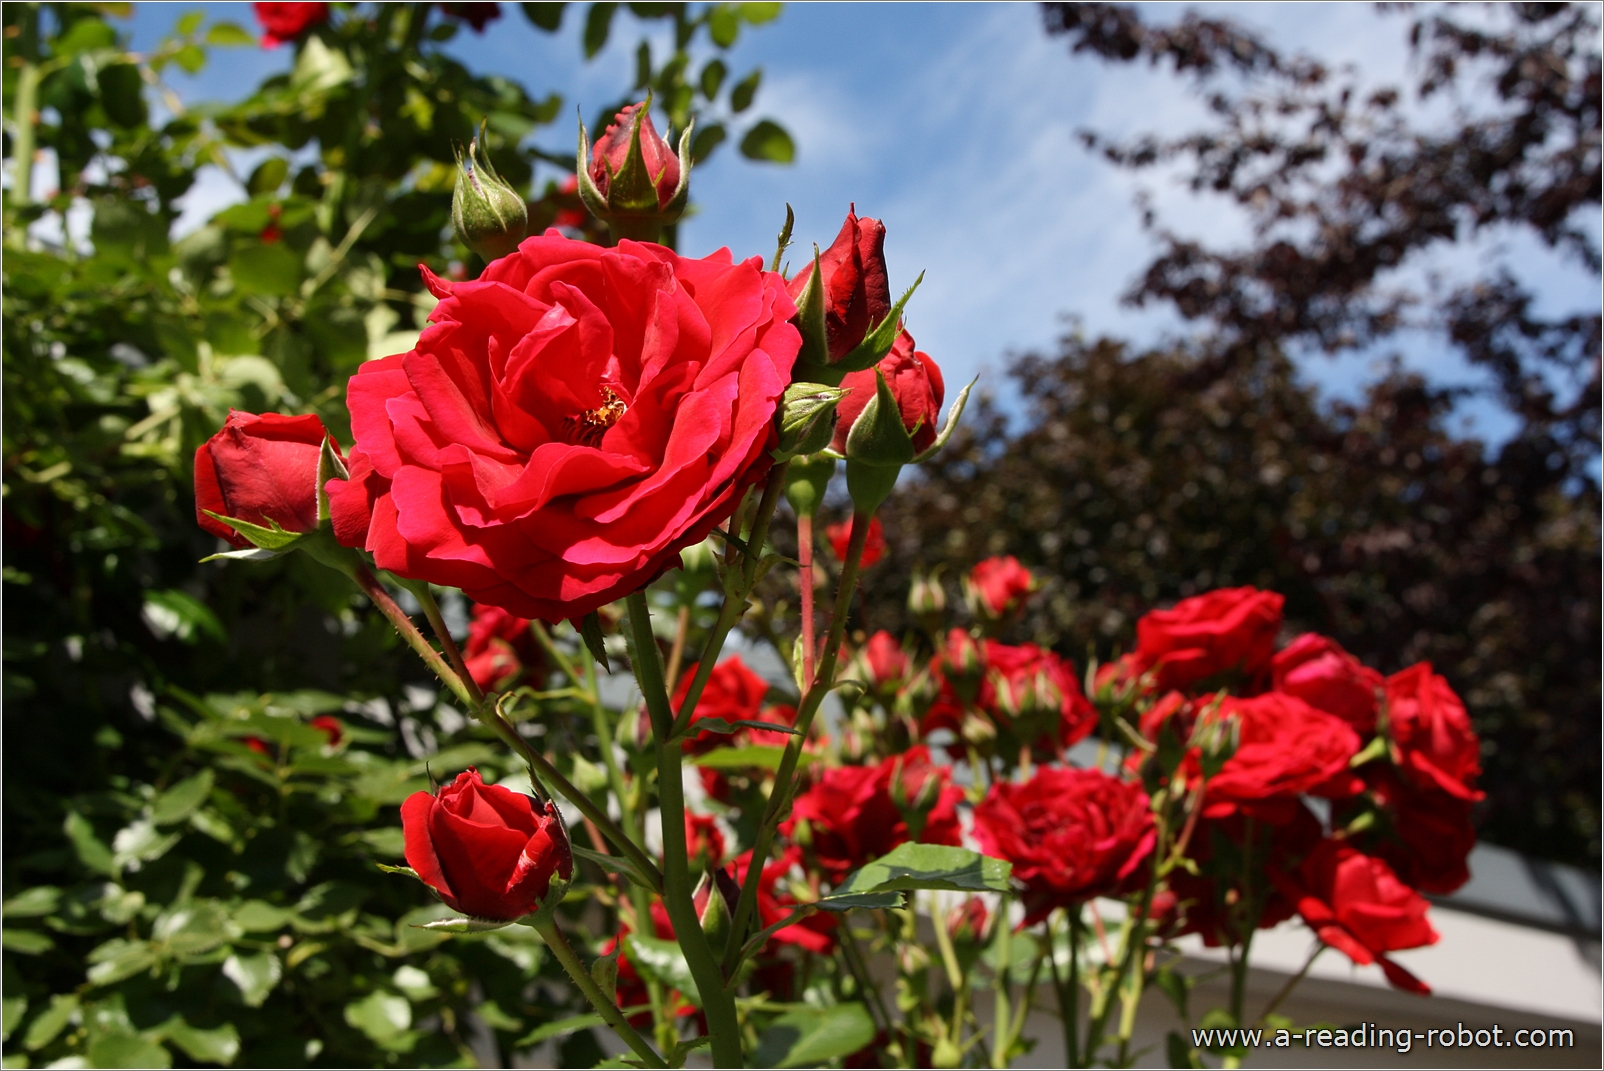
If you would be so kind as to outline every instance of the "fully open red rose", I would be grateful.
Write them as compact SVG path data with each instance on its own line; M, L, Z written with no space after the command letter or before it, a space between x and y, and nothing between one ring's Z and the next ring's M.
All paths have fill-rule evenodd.
M978 563L968 575L965 590L972 610L977 616L996 619L1004 618L1018 610L1035 586L1032 575L1014 556L991 557Z
M860 569L866 569L874 565L883 557L886 547L883 527L878 517L873 517L870 521L859 565ZM849 549L852 521L845 521L828 525L824 531L831 550L837 561L844 562Z
M484 691L509 688L526 679L533 680L539 677L544 661L544 653L531 631L531 620L508 613L499 607L476 604L473 609L468 638L462 653L466 667L476 684Z
M1386 819L1371 830L1364 845L1366 851L1386 861L1404 883L1429 894L1446 895L1462 887L1469 879L1468 858L1477 840L1471 817L1472 802L1434 787L1420 788L1383 763L1374 763L1364 768L1374 798Z
M1157 668L1159 689L1184 689L1222 673L1232 672L1250 680L1266 668L1273 654L1276 635L1281 623L1283 596L1249 587L1218 590L1183 600L1170 609L1151 611L1138 621L1134 669L1141 672Z
M1430 988L1384 953L1434 944L1440 938L1427 919L1428 901L1400 881L1386 863L1337 840L1325 840L1309 855L1295 873L1285 875L1272 867L1271 878L1321 940L1348 955L1358 965L1380 962L1389 981L1394 987L1429 995Z
M1399 764L1411 780L1423 787L1433 786L1464 800L1480 800L1484 795L1472 786L1480 771L1480 744L1463 703L1443 678L1433 673L1429 663L1419 663L1386 679L1387 728L1396 748Z
M915 451L924 451L935 441L944 393L944 381L939 368L929 355L915 350L916 343L906 330L901 330L889 353L873 368L849 373L842 379L841 386L850 392L839 402L836 410L838 419L832 442L832 449L845 453L848 435L853 425L877 392L876 372L883 376L891 393L898 403L904 426L910 433Z
M892 756L873 766L844 766L828 768L810 788L796 798L790 818L782 825L782 832L803 844L804 854L831 883L838 883L854 870L913 838L922 843L959 845L960 833L956 809L964 791L950 784L950 769L930 765L928 749L917 747L902 755ZM929 795L931 803L923 815L923 827L917 838L911 837L907 820L893 797L893 777L906 778L897 788L906 799ZM933 776L938 784L932 791L922 781ZM805 835L798 827L805 822Z
M282 43L293 41L310 28L326 22L329 16L329 4L322 2L258 2L253 4L255 14L264 31L261 42L264 47L272 48Z
M317 477L320 448L329 435L316 415L289 416L231 411L225 426L195 452L194 473L197 524L241 549L253 545L225 524L208 515L207 511L264 527L279 526L288 532L306 532L317 527Z
M774 415L800 343L781 277L762 271L760 258L732 264L727 250L696 261L660 247L626 240L607 250L550 231L491 264L479 281L448 284L424 270L427 283L442 298L413 352L367 363L350 381L348 400L356 440L350 481L329 483L337 538L372 552L379 567L410 578L462 588L472 599L542 620L573 619L651 582L735 509L748 487L767 473L775 431Z
M1218 716L1236 719L1240 741L1234 754L1206 784L1204 814L1212 818L1239 812L1277 822L1284 821L1300 805L1295 797L1305 794L1333 797L1352 795L1363 787L1348 765L1361 746L1358 735L1349 724L1294 697L1273 692L1251 698L1227 698L1219 709Z
M849 210L840 232L829 248L820 255L828 358L831 363L839 361L862 342L869 330L885 319L891 308L888 274L884 258L885 227L880 220L856 217L854 204ZM810 267L796 273L788 285L793 299L799 299L812 273Z
M484 784L477 770L471 768L434 794L415 792L401 806L406 862L451 907L473 917L502 920L517 919L535 911L547 894L554 875L570 881L574 864L568 838L554 807L501 786Z
M1147 857L1154 844L1153 821L1148 797L1138 784L1122 781L1096 770L1040 766L1025 783L995 782L974 812L974 834L985 854L1012 862L1014 876L1025 884L1026 926L1042 920L1056 907L1070 906L1113 891Z
M1375 727L1377 698L1384 682L1381 674L1361 663L1333 640L1315 633L1304 633L1276 653L1271 662L1272 686L1277 690L1304 700L1312 706L1342 718L1362 734L1369 734Z

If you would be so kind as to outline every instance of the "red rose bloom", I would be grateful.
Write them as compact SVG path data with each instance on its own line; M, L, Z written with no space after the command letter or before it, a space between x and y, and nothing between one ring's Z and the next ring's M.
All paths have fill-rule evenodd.
M726 250L701 260L685 259L662 247L629 241L607 250L548 231L491 264L478 281L449 284L425 271L426 282L441 299L414 351L366 363L350 382L348 398L356 440L350 481L329 483L336 534L342 543L371 551L379 567L409 578L462 588L472 599L541 620L575 619L652 581L731 514L749 486L767 473L776 409L800 343L780 276L762 271L760 258L733 264Z
M1418 788L1383 763L1366 766L1367 779L1371 781L1373 797L1389 820L1366 845L1367 852L1386 861L1404 883L1429 894L1446 895L1462 887L1469 879L1468 858L1477 840L1471 817L1471 801L1435 788Z
M1440 938L1427 919L1428 901L1399 881L1387 864L1337 840L1326 840L1311 853L1293 875L1270 870L1271 878L1321 940L1349 956L1356 964L1380 963L1389 982L1395 987L1427 995L1431 989L1384 953L1434 944Z
M1250 680L1266 668L1273 654L1275 637L1280 625L1284 598L1276 593L1243 587L1218 590L1180 601L1172 609L1151 611L1138 621L1135 666L1139 673L1157 667L1159 689L1184 689L1221 673L1235 672Z
M886 548L883 527L878 517L872 517L866 535L864 549L859 563L860 569L866 569L877 563L883 556ZM837 561L844 562L849 548L851 532L851 521L829 524L824 531L831 550Z
M1295 698L1272 692L1250 699L1227 697L1218 711L1220 717L1235 717L1239 728L1239 746L1214 777L1207 780L1204 815L1213 818L1239 812L1275 822L1287 821L1294 808L1301 808L1295 797L1305 794L1333 797L1352 795L1363 786L1347 765L1360 748L1359 736L1350 725Z
M665 208L674 197L680 178L680 164L677 154L657 132L645 104L632 104L622 109L593 147L589 171L591 178L604 198L608 197L613 176L623 169L628 157L634 114L641 110L640 145L647 172L658 195L659 208Z
M904 425L911 435L915 451L924 451L935 441L944 393L944 382L938 366L927 354L915 350L915 342L907 330L902 330L889 353L873 368L849 373L842 378L841 386L850 392L837 404L838 421L831 445L834 450L845 453L847 437L854 423L877 393L876 370L886 381L890 392L897 400Z
M1384 683L1380 673L1362 664L1333 640L1315 633L1304 633L1274 655L1271 664L1272 688L1299 698L1315 708L1342 718L1362 734L1369 734L1375 728L1377 697Z
M309 719L308 724L326 735L328 746L336 748L344 737L344 727L340 720L330 715L320 715Z
M1087 736L1098 723L1098 712L1085 697L1070 664L1051 651L1032 644L1008 645L986 640L983 648L986 668L977 703L1001 728L1014 732L1021 746L1046 741L1065 749Z
M325 23L329 16L329 5L323 2L258 2L253 4L255 14L264 31L261 40L262 47L273 48L283 43L295 40L312 27Z
M415 792L401 806L407 864L454 909L479 919L513 920L534 912L548 893L553 875L568 881L574 872L569 840L554 807L498 785L485 785L476 769L470 768L436 794Z
M1152 915L1157 919L1174 918L1181 922L1174 934L1197 933L1208 947L1238 946L1249 929L1271 929L1296 915L1294 904L1273 885L1264 882L1264 867L1255 864L1246 875L1256 887L1258 918L1245 918L1242 859L1250 832L1254 841L1253 852L1261 860L1285 871L1295 868L1324 837L1320 823L1306 807L1292 807L1288 820L1272 826L1250 824L1239 814L1220 819L1202 819L1188 843L1187 854L1200 869L1196 875L1181 867L1171 871L1166 880L1170 887L1162 902L1156 896Z
M1480 743L1461 700L1443 678L1433 673L1430 664L1422 662L1391 676L1385 682L1388 730L1397 752L1397 762L1413 782L1422 787L1435 787L1462 799L1476 801L1485 795L1471 786L1480 772Z
M691 862L693 870L707 870L722 864L727 849L724 836L716 820L710 815L697 814L687 811L685 817L687 848L687 858Z
M858 662L865 681L873 690L884 695L894 695L912 675L912 661L898 640L885 630L879 630L869 638L859 656Z
M795 711L785 706L763 707L769 684L749 668L738 655L732 655L715 666L699 699L692 717L691 726L705 719L719 718L732 725L738 721L765 721L788 726L794 718ZM786 737L777 732L742 728L735 734L704 732L686 738L682 746L685 751L700 754L720 747L733 746L751 734L761 732L764 738L753 742L784 745ZM670 703L677 715L688 695L690 684L698 668L694 664L682 670Z
M258 415L232 410L224 427L196 451L194 466L197 524L242 550L253 545L228 526L208 515L213 513L270 528L275 524L289 532L307 532L317 527L317 471L322 442L332 440L316 415L288 416L272 413Z
M759 920L757 928L765 928L783 919L799 902L795 897L779 891L779 883L801 862L801 852L793 845L764 867L758 881L757 909ZM828 912L818 912L790 926L780 929L770 939L771 943L791 944L811 953L827 955L834 951L836 939L835 930L839 922L838 916ZM752 852L749 848L736 859L731 869L736 885L743 885L751 864Z
M539 677L545 655L531 631L531 620L508 613L499 607L477 604L473 608L468 638L462 653L469 673L482 691L503 690L523 680Z
M856 217L853 204L837 237L828 249L820 255L828 359L831 364L839 361L861 343L868 332L888 315L892 305L884 253L885 226L880 220ZM809 265L789 281L788 288L793 299L799 299L812 273Z
M1013 876L1024 883L1025 926L1040 922L1055 908L1071 906L1113 891L1149 854L1155 841L1148 795L1135 783L1122 781L1095 770L1040 766L1030 780L1023 783L995 782L974 812L974 834L984 853L1013 863Z
M1023 606L1024 599L1033 591L1034 583L1032 575L1014 556L989 558L977 564L967 578L966 591L970 596L970 603L977 616L998 619L1007 617Z
M933 844L960 845L960 830L956 809L964 791L950 784L950 769L930 765L928 749L917 747L902 755L891 757L874 766L844 766L825 769L819 780L797 797L782 830L790 838L803 841L805 854L834 885L854 870L910 840ZM931 796L918 837L911 837L906 816L893 798L893 777L902 777L896 791L907 800ZM937 786L932 792L923 781L934 777ZM806 822L805 838L798 828Z

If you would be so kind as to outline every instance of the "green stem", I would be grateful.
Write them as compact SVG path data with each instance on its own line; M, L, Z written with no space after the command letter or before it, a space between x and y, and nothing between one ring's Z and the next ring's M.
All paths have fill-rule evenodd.
M1077 904L1066 910L1069 933L1070 966L1067 991L1067 1015L1064 1026L1066 1038L1066 1048L1071 1066L1084 1066L1090 1062L1089 1055L1084 1063L1077 1056L1079 1025L1080 962L1078 952L1080 940L1081 918L1081 906ZM1056 952L1053 960L1056 965Z
M759 876L768 859L778 824L789 806L791 794L796 786L796 768L813 719L833 684L837 660L845 631L852 591L855 585L871 518L862 512L855 512L853 519L849 544L836 595L830 629L820 659L818 675L804 695L795 724L796 733L788 741L776 774L774 786L758 828L751 862L732 920L732 934L743 935L755 909ZM733 978L739 965L739 941L732 943L725 961L725 973Z
M1320 942L1315 947L1299 971L1288 980L1267 1005L1254 1025L1261 1028L1269 1017L1292 992L1308 973L1316 959L1328 946Z
M16 205L25 205L31 202L32 167L36 141L36 116L38 105L38 93L43 73L37 62L38 5L26 5L19 27L19 50L22 61L18 71L15 89L13 120L13 182L11 198Z
M585 966L581 962L552 918L542 913L533 926L587 999L601 1016L647 1066L654 1068L669 1067L630 1024L612 998L603 993Z
M1007 1067L1008 1025L1011 1017L1010 1010L1011 944L1012 927L1008 911L1008 897L1005 893L1000 899L996 921L999 965L995 981L994 999L992 1067Z
M683 748L671 735L673 720L655 638L651 630L650 613L644 592L636 592L626 597L632 664L653 726L657 756L659 808L663 851L663 899L681 949L701 995L715 1067L737 1067L745 1065L735 1004L694 907L688 864L682 774ZM742 932L731 930L731 945L738 945Z
M815 627L814 538L813 515L801 512L797 518L797 529L800 594L800 633L803 655L803 681L812 683L815 665Z
M416 586L408 585L418 599L433 630L447 658L468 692L481 705L484 699L483 693L467 668L459 649L444 621L443 616L428 584L420 582Z
M746 609L751 588L755 580L772 518L777 507L789 462L772 468L757 507L739 582L734 592L727 591L717 620L706 642L693 677L674 723L672 735L678 735L686 729L718 659L728 633Z
M408 615L399 607L379 580L366 565L358 565L351 575L357 584L392 625L403 639L457 698L477 714L482 709L482 701L476 699L463 683L463 679L447 663L441 653L431 645Z

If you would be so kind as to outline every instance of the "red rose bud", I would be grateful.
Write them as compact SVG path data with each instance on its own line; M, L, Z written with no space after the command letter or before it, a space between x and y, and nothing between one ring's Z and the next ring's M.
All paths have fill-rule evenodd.
M1097 770L1040 766L1030 780L1021 784L997 781L974 811L974 835L984 853L1013 863L1013 877L1024 884L1025 925L1034 925L1058 907L1069 907L1114 891L1150 853L1154 845L1153 820L1147 795L1137 784L1116 779Z
M879 630L870 637L859 656L860 673L863 680L877 693L883 695L893 695L901 689L912 674L912 661L895 637L885 630Z
M928 631L933 631L940 618L945 614L947 605L946 591L939 578L939 567L928 574L916 566L911 582L907 603L909 612L922 620Z
M977 897L972 897L949 913L946 920L947 930L956 944L975 943L983 940L989 918L989 914L984 901Z
M1440 937L1427 919L1429 903L1401 882L1384 861L1366 855L1344 842L1327 839L1317 846L1292 875L1270 869L1271 879L1322 942L1348 955L1357 965L1379 962L1389 982L1396 988L1427 995L1431 988L1386 956L1387 952L1422 947L1436 943Z
M573 876L573 858L566 832L554 806L500 786L484 784L477 770L471 768L434 794L416 792L401 805L406 861L424 882L434 888L447 905L471 917L495 920L514 920L539 910L555 878L567 883Z
M649 114L649 101L624 107L591 150L583 124L580 131L579 153L576 163L581 198L594 215L606 223L617 238L656 241L662 227L679 220L688 199L690 128L683 131L677 155L657 133Z
M318 528L319 460L326 441L338 457L339 452L317 415L289 416L231 411L225 426L196 451L194 472L197 524L242 550L254 544L220 517L240 521L271 536L274 529L287 533L304 533Z
M309 719L308 724L326 735L328 747L338 747L344 736L344 727L340 720L330 715L320 715Z
M859 565L860 569L866 569L877 563L883 557L886 547L883 528L879 518L871 518L866 536L864 548ZM837 561L844 562L849 548L852 523L849 521L828 525L824 531L831 550Z
M946 680L966 700L973 701L978 694L981 681L987 668L985 654L979 642L967 632L958 628L952 628L947 634L945 646L939 655L940 671Z
M987 640L983 649L987 670L977 704L1013 735L1013 743L1023 746L1068 747L1088 735L1098 722L1097 711L1084 696L1070 664L1053 652L1033 644L1007 645Z
M1281 626L1283 596L1249 587L1215 590L1177 603L1172 609L1151 611L1138 621L1135 666L1141 672L1156 668L1159 689L1186 689L1227 672L1250 682L1267 668L1273 656L1276 633Z
M1300 698L1314 707L1342 718L1362 734L1369 734L1375 727L1378 694L1385 684L1381 674L1361 663L1333 640L1315 633L1304 633L1275 655L1271 662L1271 683L1275 690Z
M293 3L259 2L253 4L255 14L264 31L261 40L262 47L273 48L282 43L293 41L312 28L326 22L329 17L329 4L322 2L301 2Z
M1396 762L1408 779L1421 788L1435 787L1459 799L1475 801L1484 797L1473 785L1481 770L1479 760L1480 744L1464 706L1445 679L1433 673L1430 664L1423 661L1386 679L1385 690L1388 733L1394 745Z
M964 580L965 601L976 619L986 624L999 624L1023 609L1025 598L1039 586L1029 571L1012 555L1004 557L993 557L978 563Z
M869 331L887 318L892 307L884 250L885 228L880 220L856 217L854 204L850 209L835 241L818 259L817 268L802 272L789 281L788 290L801 307L804 289L817 276L822 294L828 364L835 364L860 345Z
M482 144L483 132L481 128L480 136L470 142L466 155L459 149L456 155L457 175L452 201L452 221L459 239L488 263L512 253L528 234L528 214L526 201L495 171Z

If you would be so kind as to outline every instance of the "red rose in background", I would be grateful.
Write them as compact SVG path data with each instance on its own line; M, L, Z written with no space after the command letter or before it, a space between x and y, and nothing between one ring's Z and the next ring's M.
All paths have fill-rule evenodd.
M613 176L623 169L628 157L635 112L641 112L640 145L647 172L658 195L659 208L665 208L674 198L680 178L680 164L677 154L658 133L644 104L632 104L621 110L593 147L589 173L604 199L608 197Z
M1249 699L1225 698L1218 715L1237 719L1240 745L1215 776L1207 780L1204 815L1213 818L1239 812L1275 822L1286 821L1300 805L1295 797L1305 794L1336 797L1354 794L1363 786L1347 765L1360 748L1359 735L1343 720L1313 708L1300 699L1273 692Z
M793 845L764 867L758 881L758 928L765 928L783 919L800 902L794 897L778 891L779 882L801 863L801 852ZM839 921L837 916L828 912L818 912L775 933L769 941L794 945L812 953L827 955L833 952L836 940L835 931ZM752 852L749 848L736 859L732 868L734 881L743 886L751 864Z
M904 755L890 757L875 766L846 766L827 768L812 786L796 798L791 815L780 828L787 836L804 844L804 853L832 884L841 882L850 872L911 839L933 844L960 845L960 830L956 809L964 791L950 784L950 770L945 767L928 767L938 784L918 838L911 838L905 817L892 796L892 779L912 766L929 763L929 750L917 746ZM904 796L918 796L923 784L897 786ZM805 821L807 828L804 838L797 827Z
M685 817L687 848L687 857L694 870L708 870L721 864L727 851L725 839L717 821L710 815L697 814L687 811Z
M1365 848L1369 853L1385 860L1404 883L1429 894L1446 895L1463 886L1469 879L1468 858L1477 840L1471 817L1472 802L1436 788L1417 788L1385 764L1371 764L1365 768L1375 799L1390 820Z
M977 611L977 615L998 619L1007 617L1022 607L1025 599L1034 590L1034 579L1030 573L1013 555L989 558L977 564L969 573L966 591L971 593L971 607Z
M1397 751L1397 761L1411 781L1422 787L1435 787L1462 799L1476 801L1485 795L1471 786L1480 772L1479 741L1462 702L1443 678L1433 673L1430 664L1423 661L1386 679L1388 731Z
M820 256L828 358L830 363L838 362L862 342L869 330L885 319L892 306L884 254L885 227L880 220L856 217L853 204L836 239ZM798 301L812 273L811 266L806 266L789 281L788 288L792 298Z
M870 521L860 562L860 569L866 569L874 565L883 557L886 547L883 528L878 517L873 517ZM849 548L851 532L851 521L847 521L828 525L825 530L826 538L837 561L844 562Z
M489 22L501 18L500 3L488 2L472 2L470 3L438 3L437 7L448 17L467 22L476 33L481 33Z
M1315 633L1304 633L1275 654L1271 662L1272 687L1276 690L1300 698L1315 708L1342 718L1362 734L1369 734L1375 728L1377 697L1385 681L1380 673L1362 664L1333 640Z
M715 666L699 699L692 717L691 726L705 719L719 718L732 725L738 721L765 721L788 726L794 719L794 709L784 706L764 707L764 700L769 688L768 683L749 668L738 655L732 655ZM762 733L762 738L750 742L783 745L788 737L776 732L743 728L734 734L703 732L686 738L683 745L685 751L701 754L719 747L734 746L754 733ZM681 671L671 703L677 715L688 695L690 684L698 668L694 664Z
M858 660L866 684L875 691L888 695L893 694L901 688L911 676L913 671L912 661L898 640L891 633L880 629L870 637L860 653Z
M1281 894L1273 884L1263 883L1263 866L1254 866L1247 874L1258 888L1258 918L1244 918L1242 857L1249 833L1253 835L1255 855L1286 871L1295 868L1324 837L1320 823L1305 806L1292 809L1288 820L1273 826L1251 823L1239 814L1199 822L1186 851L1199 869L1196 875L1183 868L1174 869L1167 878L1170 888L1162 904L1156 897L1152 915L1158 920L1175 919L1181 922L1174 934L1197 933L1208 947L1240 945L1248 929L1271 929L1296 915L1293 902Z
M317 472L322 442L332 440L316 415L288 416L272 413L257 415L231 409L226 425L196 451L194 466L197 524L242 550L253 545L228 526L208 515L206 511L270 528L275 523L288 532L307 532L317 527Z
M1153 821L1147 794L1135 783L1122 781L1095 770L1043 766L1025 783L996 782L974 812L974 834L984 853L1013 863L1015 877L1024 883L1025 926L1041 921L1055 908L1075 905L1093 897L1113 892L1118 883L1130 875L1154 847Z
M1098 723L1098 712L1085 697L1070 664L1051 651L1032 644L1008 645L986 640L983 649L986 668L977 704L1002 726L1021 734L1020 744L1033 744L1043 738L1065 749L1087 736Z
M328 747L337 747L344 737L344 726L339 719L330 715L320 715L309 719L308 724L322 732L327 738Z
M568 838L554 807L498 785L485 785L476 769L471 768L434 794L415 792L401 806L406 863L454 909L475 918L514 920L535 911L546 895L553 877L572 879L573 861Z
M261 41L262 47L273 48L280 44L294 40L313 27L325 23L329 17L329 4L322 2L259 2L253 4L255 14L264 31Z
M915 451L923 451L933 443L938 433L937 425L944 396L944 382L938 366L926 353L916 351L913 337L904 329L899 334L890 352L873 368L849 373L842 378L841 387L850 391L837 405L838 421L831 446L838 452L845 452L848 432L877 392L876 370L883 376L892 395L897 399L904 426L910 432Z
M1216 675L1233 670L1251 680L1267 667L1273 655L1275 638L1281 623L1283 596L1249 587L1218 590L1180 601L1172 609L1151 611L1138 621L1135 667L1139 672L1157 668L1159 689L1184 689Z
M1397 988L1429 995L1430 988L1384 954L1388 952L1432 945L1440 938L1427 919L1428 901L1400 881L1387 864L1339 841L1327 840L1320 844L1291 875L1271 869L1271 878L1321 940L1349 956L1356 964L1380 963L1389 982Z
M473 608L468 638L463 650L464 662L475 683L485 692L509 688L524 679L536 679L543 668L544 654L531 630L531 620L508 613L499 607L477 604Z
M726 250L702 260L684 259L662 247L625 240L609 250L548 232L491 264L478 281L449 284L425 271L426 282L441 299L414 351L366 363L350 382L348 398L357 445L352 454L352 480L329 483L337 538L372 552L379 567L403 576L461 588L473 599L541 620L573 619L643 586L679 561L678 554L729 517L747 488L769 470L775 411L800 343L780 276L762 271L760 258L733 264Z

